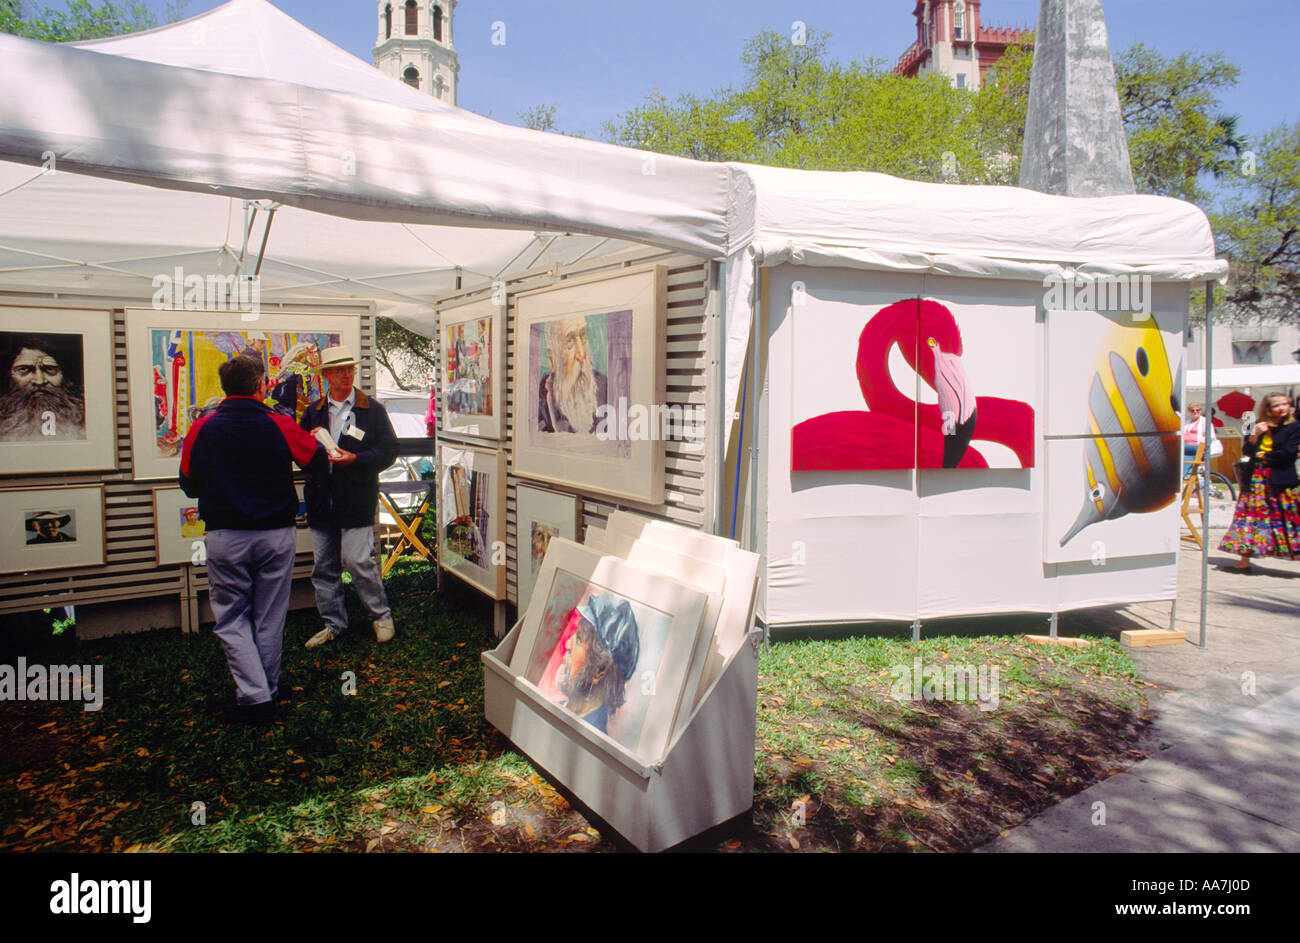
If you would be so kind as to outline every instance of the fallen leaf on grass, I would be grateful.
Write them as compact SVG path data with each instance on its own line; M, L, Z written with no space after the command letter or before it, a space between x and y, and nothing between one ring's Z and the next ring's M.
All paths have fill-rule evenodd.
M442 805L426 806L421 810L423 814L434 815L442 809Z
M525 831L529 838L535 838L535 831L531 823L525 823Z
M382 826L380 830L380 834L381 836L390 834L395 831L397 827L396 824L390 822Z
M365 852L368 853L372 852L374 848L378 845L380 840L378 838L374 838L369 840L366 845Z
M798 850L800 848L800 844L797 838L793 836L789 836L789 843L794 850Z

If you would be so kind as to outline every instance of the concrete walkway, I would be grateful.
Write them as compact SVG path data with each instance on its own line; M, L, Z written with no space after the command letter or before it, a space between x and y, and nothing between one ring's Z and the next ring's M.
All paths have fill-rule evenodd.
M1300 851L1300 562L1265 560L1255 563L1256 576L1209 570L1207 649L1198 649L1200 608L1200 552L1185 542L1181 560L1176 624L1190 643L1132 651L1144 679L1157 685L1150 702L1159 714L1151 732L1152 757L1062 802L979 850L986 852L1191 852ZM1170 603L1073 613L1061 618L1061 634L1099 633L1132 628L1170 628ZM1223 530L1212 530L1210 564L1236 562L1236 558L1214 550Z

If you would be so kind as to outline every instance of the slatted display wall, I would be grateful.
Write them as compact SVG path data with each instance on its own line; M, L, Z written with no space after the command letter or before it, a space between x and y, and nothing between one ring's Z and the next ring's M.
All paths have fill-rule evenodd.
M153 487L173 483L166 480L132 481L132 465L124 307L147 307L148 301L123 304L120 300L98 305L80 299L63 305L67 308L113 310L114 395L118 470L78 474L62 473L0 478L0 488L103 484L105 495L105 565L0 575L0 614L63 606L168 598L176 601L175 613L166 625L198 629L198 593L207 590L206 568L178 564L156 565L153 501ZM374 317L367 308L339 307L316 304L263 304L264 313L290 313L301 311L360 316L361 359L360 384L364 389L373 390ZM0 302L24 306L57 306L46 299L0 297ZM299 554L294 571L295 578L310 576L311 554ZM148 624L131 625L126 617L122 629L150 628Z
M647 249L638 254L621 254L616 262L601 260L588 265L565 268L559 278L545 272L512 281L507 285L508 311L506 338L506 438L503 444L507 463L507 601L517 605L518 537L516 506L516 485L522 483L580 496L583 526L605 527L610 513L619 508L701 529L707 526L710 490L714 487L706 471L714 440L714 415L707 409L704 414L705 435L698 445L684 441L666 441L665 502L658 506L648 506L592 494L540 480L514 476L513 465L515 375L515 294L589 276L649 264L662 264L668 267L666 359L667 373L666 404L705 407L710 338L706 309L708 263L685 255ZM460 296L456 302L486 298L488 291ZM440 335L435 347L441 376Z

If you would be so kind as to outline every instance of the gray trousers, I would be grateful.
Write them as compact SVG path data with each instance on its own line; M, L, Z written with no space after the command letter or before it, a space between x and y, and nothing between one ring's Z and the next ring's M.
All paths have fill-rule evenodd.
M216 619L215 633L221 642L236 686L236 702L245 706L273 701L278 692L284 626L291 589L295 546L295 530L292 526L270 530L217 529L205 535L210 604Z
M327 626L335 636L343 635L348 625L344 588L341 582L342 571L346 570L351 574L352 584L372 620L389 618L391 614L374 551L374 532L371 526L352 528L311 528L314 557L312 579L318 611Z

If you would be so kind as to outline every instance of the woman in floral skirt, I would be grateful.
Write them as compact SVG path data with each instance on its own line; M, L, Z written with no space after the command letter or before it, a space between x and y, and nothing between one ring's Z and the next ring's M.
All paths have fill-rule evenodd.
M1232 523L1220 544L1218 549L1240 555L1240 563L1222 568L1237 572L1251 572L1251 556L1274 557L1293 560L1300 559L1300 480L1297 476L1296 463L1300 442L1300 424L1288 396L1275 392L1264 397L1260 410L1260 420L1243 445L1243 453L1253 462L1253 473L1249 488L1243 490L1236 507Z

